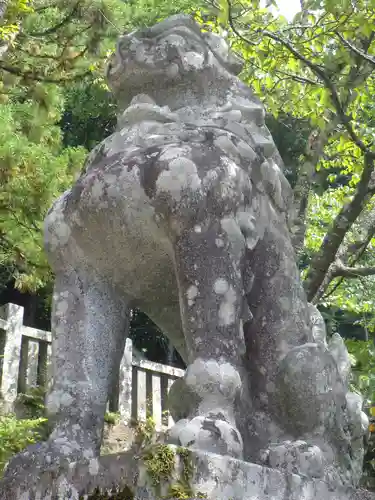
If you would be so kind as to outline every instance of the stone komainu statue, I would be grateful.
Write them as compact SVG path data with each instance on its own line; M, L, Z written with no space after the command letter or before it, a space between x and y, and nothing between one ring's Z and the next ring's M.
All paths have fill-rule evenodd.
M147 29L121 37L107 71L108 81L119 103L118 129L91 153L78 181L56 201L45 219L46 250L56 277L52 315L54 383L47 402L54 428L47 442L28 449L9 464L7 476L29 463L37 464L93 457L99 454L108 391L119 365L124 346L129 307L139 307L167 334L188 365L185 378L176 382L170 396L171 410L177 423L169 433L170 442L340 483L357 484L361 471L366 420L361 411L361 399L348 391L350 368L347 352L339 336L327 346L322 318L306 302L289 235L287 220L291 197L290 187L282 172L281 161L264 122L264 108L237 76L242 67L222 38L202 31L190 17L176 16Z

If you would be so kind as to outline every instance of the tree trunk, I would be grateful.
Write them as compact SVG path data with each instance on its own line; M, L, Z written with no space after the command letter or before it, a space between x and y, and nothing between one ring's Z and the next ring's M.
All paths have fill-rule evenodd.
M355 193L351 201L345 205L335 219L331 227L327 233L319 250L312 259L304 284L308 300L312 302L319 289L323 283L326 276L331 265L336 259L337 253L347 233L350 229L365 207L372 194L369 193L369 185L374 167L374 159L365 155L363 172Z
M7 9L8 1L6 0L0 0L0 22L2 21L5 15Z
M344 242L339 249L335 260L330 266L326 275L319 289L314 298L313 302L316 304L324 295L332 280L336 277L341 276L341 279L335 287L339 286L344 278L344 274L340 274L340 269L342 270L345 266L353 269L353 275L358 268L352 267L358 263L373 237L375 236L375 208L372 209L362 212L355 224L359 227L356 230L359 234L357 239L353 242ZM360 268L363 270L366 268Z
M295 211L295 219L292 224L292 245L298 258L304 247L304 242L306 230L306 214L311 185L313 177L327 141L330 134L335 128L337 124L337 120L332 119L331 124L328 128L319 132L313 131L310 135L306 149L306 160L300 171L297 182L293 190Z
M173 365L174 353L174 347L170 340L168 338L168 345L167 350L168 348L167 355L167 365L171 366Z
M7 10L8 4L8 0L0 0L0 25L1 27L4 23L4 18ZM5 41L0 39L0 59L3 58L8 49L9 45L9 43Z

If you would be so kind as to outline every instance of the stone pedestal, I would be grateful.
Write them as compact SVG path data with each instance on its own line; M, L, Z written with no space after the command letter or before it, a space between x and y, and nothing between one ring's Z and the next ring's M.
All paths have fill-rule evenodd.
M168 480L161 482L161 488L156 488L144 462L136 457L132 451L116 455L109 455L89 461L67 465L59 468L41 471L35 470L22 476L0 481L0 500L45 500L50 499L67 500L90 499L90 495L97 487L103 493L108 492L115 486L122 492L124 500L157 500L161 498L174 498L167 495L171 485L178 484L183 464L182 456L186 457L186 453L174 447L168 447L175 452L175 467ZM188 457L191 467L189 483L192 489L190 499L205 498L212 500L375 500L375 495L365 490L356 490L345 488L338 488L334 490L321 481L309 480L296 475L286 475L276 470L218 455L199 452L189 452Z

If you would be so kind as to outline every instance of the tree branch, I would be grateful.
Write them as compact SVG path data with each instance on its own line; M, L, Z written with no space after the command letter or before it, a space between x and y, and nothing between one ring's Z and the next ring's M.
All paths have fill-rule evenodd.
M30 36L35 37L41 37L52 34L54 33L67 24L71 21L78 11L80 5L80 1L78 1L74 6L70 13L61 21L55 25L41 32L33 32L29 34Z
M350 267L343 265L336 265L331 273L332 279L337 277L352 278L357 278L362 277L371 276L375 275L375 267L371 266L365 267L367 266L361 267Z
M372 194L369 191L369 184L374 168L374 158L367 154L364 158L364 165L360 181L357 185L356 191L351 201L343 206L333 223L331 228L327 233L319 250L312 259L304 284L308 300L312 303L321 286L332 263L335 261L338 250L344 239L346 234L363 210Z
M375 66L375 57L373 57L362 50L358 48L345 39L340 33L336 32L335 33L336 35L344 45L352 51L356 55L361 57L366 61Z
M0 0L0 22L1 22L5 15L7 10L8 4L8 0Z
M346 245L341 249L339 251L337 255L341 261L352 266L360 259L375 234L375 207L370 210L361 214L357 222L359 227L358 229L363 235L353 242Z
M334 84L325 71L324 68L314 63L298 51L292 44L292 43L280 36L267 30L259 29L257 33L267 37L279 43L289 50L290 53L312 71L324 84L330 92L332 101L341 122L344 126L353 142L359 147L363 153L369 153L371 146L366 145L355 132L352 126L350 117L346 114L338 93ZM241 34L234 25L232 14L232 9L231 0L227 0L228 10L228 21L231 28L236 35L246 43L254 46L256 44Z
M325 293L333 279L333 272L338 262L343 263L348 267L353 267L359 262L375 234L375 208L374 208L368 212L363 212L360 216L358 222L359 228L362 233L362 237L351 243L346 245L342 245L337 254L336 261L330 267L325 277L323 282L314 298L314 303L317 303L321 298L326 299L336 291L342 283L346 276L341 276L339 280L337 280L334 286L326 293Z
M46 10L50 8L60 7L60 3L58 2L55 3L47 4L48 5L43 5L39 7L35 7L33 8L34 12L41 12Z
M227 0L228 10L228 21L229 25L234 33L236 35L246 43L252 46L256 46L256 43L251 41L238 32L238 31L234 24L232 9L231 0Z
M17 33L12 33L9 35L9 39L5 40L0 40L0 59L2 59L6 54L9 48L9 47L14 40L17 35ZM9 4L9 0L0 0L0 26L7 22L6 16Z
M362 174L351 201L342 208L327 233L319 250L312 259L305 283L305 287L308 298L311 302L320 290L323 283L328 285L333 278L327 275L336 259L338 251L347 233L363 210L372 194L373 188L370 183L374 168L375 152L372 148L374 143L367 144L355 131L353 121L347 110L352 98L352 93L341 93L341 87L345 88L342 81L339 89L335 84L330 72L323 66L312 61L309 56L300 52L289 39L285 38L280 32L275 33L263 27L256 30L257 35L266 37L281 45L320 81L329 92L334 109L331 120L337 126L341 124L353 142L363 152L364 164ZM346 78L346 85L351 89L359 78L363 83L372 71L369 67L363 74L359 69L364 60L358 56L355 63ZM242 35L233 22L231 6L231 0L227 0L229 16L229 24L234 33L247 44L254 46L256 43ZM303 214L306 208L306 193L309 189L309 183L302 179L303 189L301 189L299 204L299 212ZM301 231L297 238L301 239ZM352 266L346 265L347 269ZM336 28L332 27L332 32Z
M36 262L28 258L26 258L24 254L19 247L14 244L3 232L0 232L0 244L7 252L11 252L13 255L12 259L14 264L17 266L21 266L25 267L25 266L29 265L35 268L35 269L39 269L47 272L50 268L48 265L44 265Z
M20 219L16 213L12 208L8 208L8 211L11 213L17 224L27 230L35 241L36 236L33 231L31 227ZM34 223L36 222L31 222L31 224L35 231L41 235L43 234L43 231ZM36 243L40 248L40 246L36 241Z
M19 67L9 66L0 61L0 69L14 75L24 78L36 81L48 83L52 83L61 84L78 80L78 79L82 79L90 75L92 71L88 70L86 72L74 75L70 78L62 78L58 79L48 77L31 72L23 72Z
M284 75L299 83L303 83L315 86L321 86L320 82L306 77L302 77L291 73L279 70L275 70L277 74Z
M306 213L311 186L313 176L316 170L316 166L327 142L329 134L335 127L336 123L332 120L328 130L322 130L318 133L315 131L311 133L308 142L306 149L306 160L298 176L297 182L293 190L295 211L295 219L292 223L292 244L298 258L303 249L306 229Z
M323 81L327 89L330 91L333 104L339 117L341 122L345 127L353 142L365 153L369 153L371 146L367 146L358 136L355 132L352 126L350 117L346 115L335 86L330 78L320 66L314 63L298 52L290 42L271 32L267 31L259 30L260 33L280 43L290 51L296 58L302 62L319 78Z

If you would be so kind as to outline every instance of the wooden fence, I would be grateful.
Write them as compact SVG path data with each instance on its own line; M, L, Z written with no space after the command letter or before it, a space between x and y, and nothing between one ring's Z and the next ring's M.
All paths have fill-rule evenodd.
M53 376L51 369L51 333L23 325L24 308L13 303L0 307L0 396L5 404L5 409L12 409L18 394L27 392L31 387L42 386L48 386ZM116 386L112 388L108 406L109 411L119 411L125 423L131 419L143 421L148 415L154 418L157 430L161 430L171 426L173 421L167 410L167 397L169 389L175 379L184 376L184 370L145 360L134 359L132 353L132 341L127 339Z

